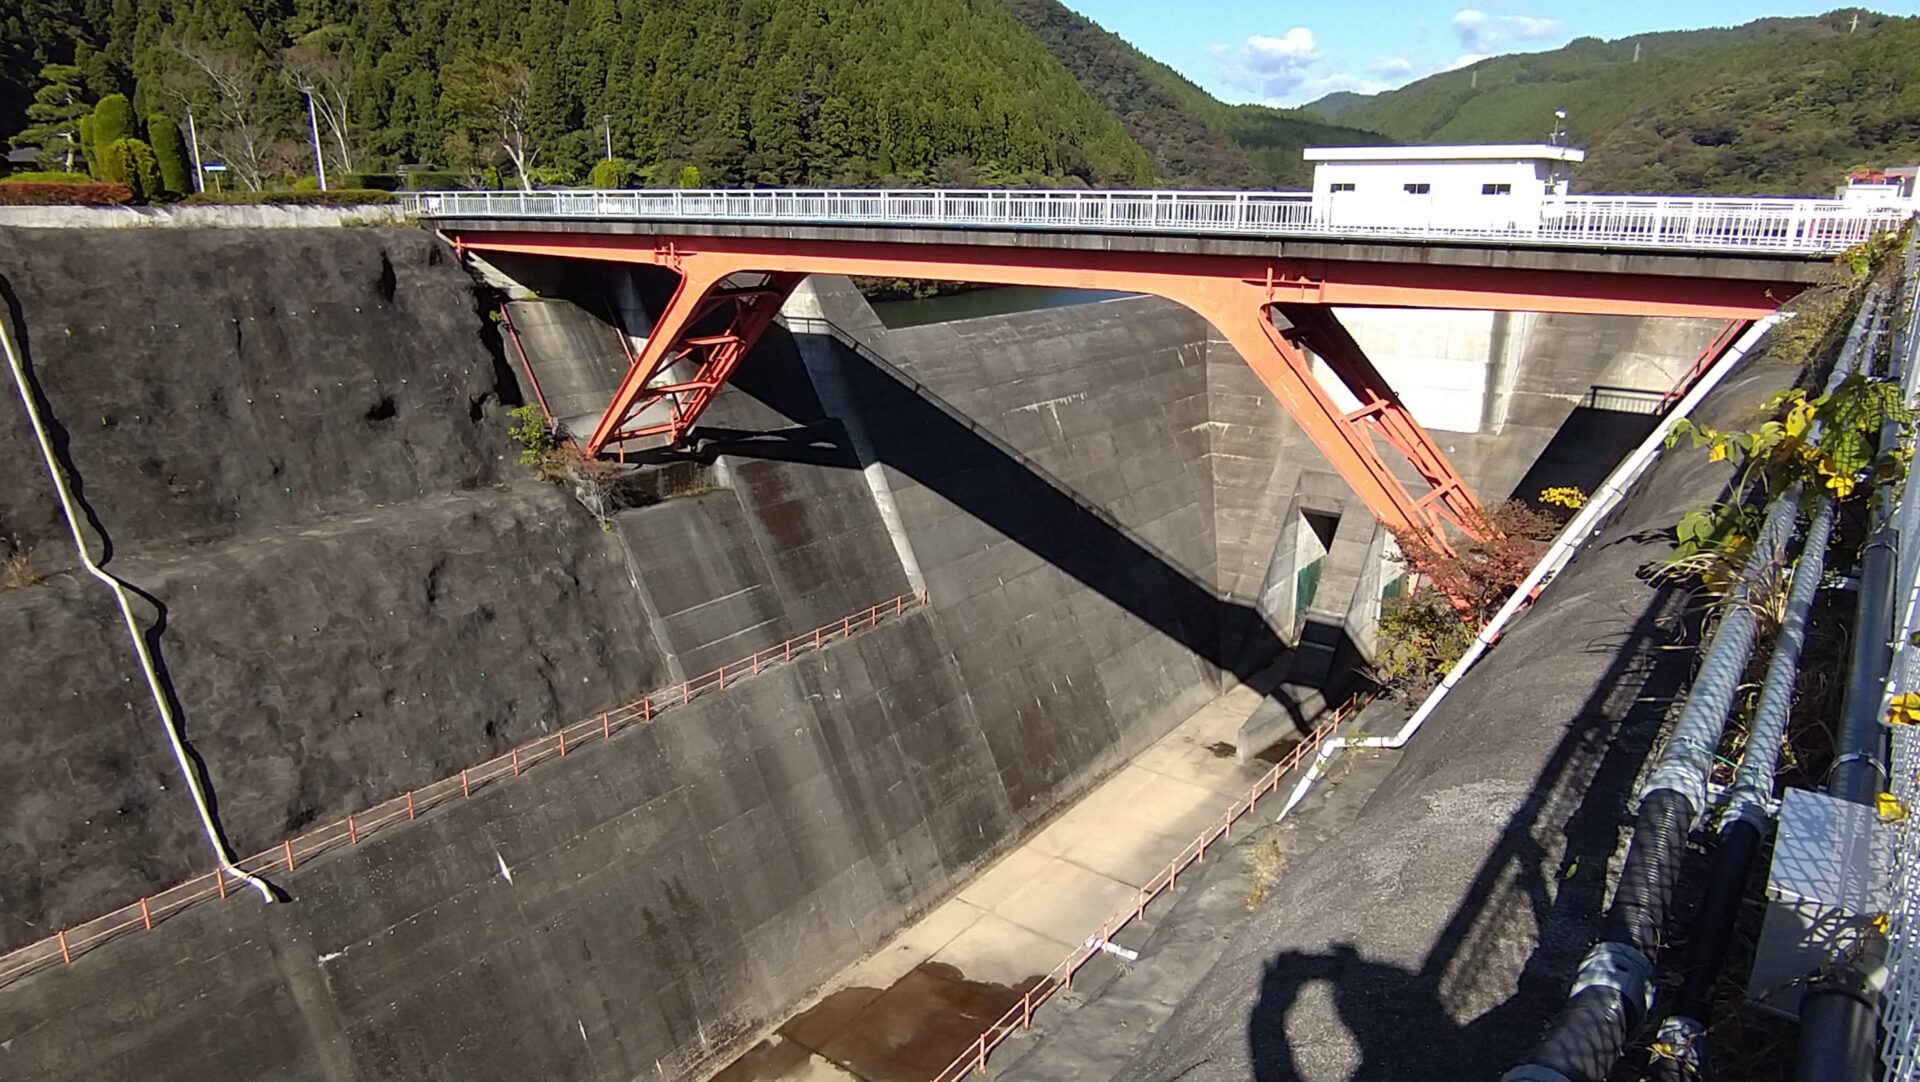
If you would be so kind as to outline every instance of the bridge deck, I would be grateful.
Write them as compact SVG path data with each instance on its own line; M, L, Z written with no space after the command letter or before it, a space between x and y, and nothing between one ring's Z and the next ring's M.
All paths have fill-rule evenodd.
M1429 242L1585 251L1663 251L1809 258L1836 253L1884 229L1895 228L1905 215L1896 208L1859 206L1826 199L1706 199L1616 196L1560 196L1518 205L1504 216L1466 215L1449 205L1379 205L1373 221L1332 220L1324 205L1303 193L1254 192L858 190L617 190L409 193L406 208L427 218L752 224L758 226L878 226L896 230L1010 230L1030 234L1153 234L1184 238L1219 237L1366 242Z

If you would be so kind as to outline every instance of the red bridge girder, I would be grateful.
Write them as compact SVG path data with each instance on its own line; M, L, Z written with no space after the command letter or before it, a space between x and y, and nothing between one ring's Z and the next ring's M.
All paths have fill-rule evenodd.
M651 434L681 440L799 282L810 273L1101 289L1150 294L1178 302L1206 319L1227 339L1374 515L1390 529L1420 535L1450 549L1445 524L1473 533L1475 500L1447 459L1335 317L1333 305L1752 319L1771 311L1800 288L1790 283L1548 270L1443 266L1413 262L1357 262L1034 247L684 235L663 227L652 235L579 232L458 231L452 239L463 250L656 265L676 271L682 280L584 448L590 455ZM1312 349L1362 405L1344 412L1315 378L1306 349ZM1410 492L1378 452L1375 435L1410 462L1423 490ZM657 382L671 365L684 358L698 362L694 378L676 385ZM696 325L722 308L731 312L719 334L693 335ZM668 419L632 425L648 406L671 402Z

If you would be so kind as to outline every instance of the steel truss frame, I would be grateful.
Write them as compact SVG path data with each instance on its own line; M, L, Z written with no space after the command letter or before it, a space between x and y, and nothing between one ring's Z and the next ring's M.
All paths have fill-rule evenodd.
M713 396L771 323L781 304L807 274L820 273L1102 289L1151 294L1177 302L1209 321L1235 349L1372 513L1391 530L1415 534L1450 550L1446 525L1472 535L1478 526L1475 501L1439 446L1414 418L1331 311L1337 305L1735 318L1753 318L1772 310L1798 289L1789 283L1676 278L1638 274L1447 267L1419 263L1353 262L1068 248L678 234L667 227L654 233L525 232L504 228L454 231L453 241L464 250L654 265L677 272L681 280L583 450L593 455L649 435L684 441ZM1314 376L1309 348L1361 404L1345 412ZM1419 490L1410 490L1378 451L1375 436L1409 461ZM675 384L658 382L682 358L698 362L694 378ZM649 407L671 400L668 419L634 424ZM723 311L722 330L708 328Z

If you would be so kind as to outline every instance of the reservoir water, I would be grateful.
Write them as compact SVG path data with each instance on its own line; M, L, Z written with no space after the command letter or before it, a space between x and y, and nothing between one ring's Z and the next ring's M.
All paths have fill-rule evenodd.
M1020 286L1005 286L942 295L921 299L878 301L872 303L873 310L888 328L900 328L1076 305L1125 298L1135 294L1102 290Z

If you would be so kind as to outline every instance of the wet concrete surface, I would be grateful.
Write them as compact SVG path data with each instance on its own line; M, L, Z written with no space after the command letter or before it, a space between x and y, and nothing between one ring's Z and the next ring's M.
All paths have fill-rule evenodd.
M1037 975L1014 985L969 980L953 966L928 961L914 968L886 989L855 987L840 989L782 1026L779 1031L715 1078L714 1082L793 1082L845 1078L869 1082L927 1082L962 1054L992 1022L998 1019L1041 979Z
M1231 739L1260 697L1242 686L1216 699L1113 775L861 964L842 974L823 995L713 1077L718 1082L927 1082L967 1050L984 1030L1117 911L1130 904L1138 889L1267 771L1269 763L1237 763ZM1118 983L1134 964L1103 954L1089 961L1052 1003L1073 1006ZM1113 939L1118 945L1136 950L1151 938L1164 909L1157 908Z

